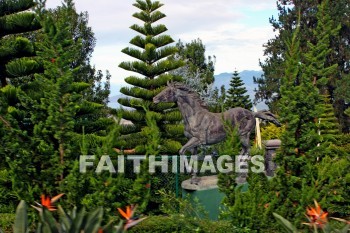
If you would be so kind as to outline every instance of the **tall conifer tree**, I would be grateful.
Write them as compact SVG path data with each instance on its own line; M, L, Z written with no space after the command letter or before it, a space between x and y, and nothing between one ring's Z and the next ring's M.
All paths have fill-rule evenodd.
M332 52L331 43L331 38L336 36L341 28L341 24L335 25L335 24L329 13L330 4L328 0L323 0L319 7L316 15L317 25L313 32L315 39L314 41L308 41L307 44L308 52L304 54L305 58L306 70L305 72L307 76L312 78L313 83L319 90L322 102L322 112L317 120L319 131L318 131L321 136L321 146L323 151L323 155L326 155L327 150L329 154L334 153L326 149L330 144L334 143L336 139L340 134L340 127L334 114L334 110L332 106L328 88L329 84L334 80L333 76L337 73L338 64L330 64L327 60Z
M300 29L302 33L300 44L302 51L307 51L308 41L311 42L318 40L313 32L319 24L317 19L318 5L322 1L304 0L306 1L282 0L277 0L277 9L279 12L278 18L270 17L270 22L274 30L278 31L278 35L266 42L265 49L265 53L267 57L260 65L265 73L261 77L255 78L255 82L259 85L255 99L265 101L272 110L277 110L277 103L281 96L280 94L281 78L285 75L283 65L286 59L286 49L285 38L288 38L292 31L296 26L298 11L299 9L301 13ZM342 84L348 83L345 80L350 71L348 63L350 59L350 29L348 25L350 10L347 0L340 0L338 1L332 1L327 8L326 12L334 22L333 29L339 24L341 28L338 34L329 34L331 52L327 55L325 66L328 67L334 64L338 65L337 69L330 78L326 87L330 96L331 103L334 107L336 116L344 133L350 130L350 119L344 115L344 111L349 105L346 101L346 92L337 90L342 88ZM304 57L301 61L304 63Z
M134 17L142 21L143 25L134 24L130 28L140 34L131 39L130 44L134 46L123 49L122 52L136 59L136 61L128 62L122 62L119 66L123 69L134 72L142 76L132 76L125 78L125 81L133 87L122 87L120 92L128 96L128 98L122 98L117 101L122 105L133 108L133 110L121 109L120 113L123 118L133 122L133 127L124 127L123 137L119 139L116 146L120 148L134 148L137 146L137 152L142 153L145 151L144 146L146 136L142 135L141 129L146 126L144 106L148 107L150 111L157 112L158 116L157 123L161 132L162 144L161 153L177 153L181 146L180 142L183 134L183 126L179 123L182 118L174 103L161 103L156 105L152 103L153 97L161 91L169 80L180 81L181 77L169 74L168 72L178 68L183 65L183 60L171 60L166 59L177 52L176 46L170 46L173 40L170 36L162 34L168 30L164 24L153 25L159 20L166 16L158 10L163 5L159 1L143 0L137 0L133 5L141 11L133 14Z
M29 58L35 55L33 44L30 40L22 36L18 36L17 34L29 32L39 29L41 27L34 12L27 11L35 6L34 0L5 0L0 2L0 79L2 87L6 86L11 78L17 78L32 74L36 71L40 69L40 65L35 61Z
M56 23L61 25L60 27L66 27L67 38L72 38L72 42L76 44L81 44L81 46L71 54L70 65L71 68L80 70L72 77L75 82L85 82L89 84L89 87L82 92L84 100L97 103L102 104L102 108L95 109L94 107L86 105L79 109L75 118L75 131L80 132L84 129L85 134L95 133L104 134L106 133L106 128L112 123L106 117L109 113L107 105L108 103L108 97L110 92L109 87L110 74L107 72L105 76L100 70L96 70L90 63L90 59L96 42L93 31L88 25L88 12L77 12L73 0L63 0L62 5L54 9L50 9L48 12L44 11L46 15L50 15Z
M328 81L327 77L336 66L328 64L326 59L329 52L329 43L327 47L327 39L330 34L322 34L322 30L327 32L326 25L330 26L330 19L325 10L329 1L323 1L318 7L317 17L319 24L314 30L317 40L313 42L308 42L308 50L304 55L304 65L301 61L300 34L300 26L298 25L292 39L286 43L288 47L288 52L286 56L285 75L282 80L281 88L280 113L280 119L285 125L285 130L282 134L282 147L277 153L276 162L278 166L276 175L272 181L271 191L272 203L271 209L293 221L298 225L303 219L302 214L307 206L315 199L320 201L323 206L335 215L343 215L349 212L348 208L338 208L342 206L347 206L348 194L343 191L343 186L348 182L344 171L350 167L348 159L340 157L341 153L337 153L335 148L332 152L332 139L331 134L336 135L331 131L325 132L323 139L319 133L327 124L319 124L318 120L325 116L325 102L319 92ZM338 180L334 184L333 180Z
M85 27L81 23L79 28L74 27L74 20L64 16L76 13L74 7L70 6L59 7L59 10L49 12L42 10L41 22L44 26L42 31L35 33L36 44L37 60L43 65L44 71L36 74L27 83L22 80L18 80L18 87L10 85L0 89L1 107L0 130L3 146L0 150L1 163L0 167L9 173L11 179L4 193L10 196L32 201L43 192L50 194L58 193L59 184L62 180L71 170L78 157L82 154L81 144L82 140L82 125L86 126L85 139L94 140L94 144L87 148L86 153L94 154L96 149L101 143L109 125L115 121L107 117L105 106L106 91L95 87L102 75L95 76L94 72L83 70L86 68L95 71L90 66L89 61L81 51L91 51L90 47L84 42L89 36L78 38L73 36ZM2 116L4 108L7 112ZM87 31L80 31L83 35ZM79 15L75 19L79 20Z
M232 77L230 81L230 86L228 90L227 91L227 96L225 102L225 108L227 109L237 107L241 107L249 110L252 108L252 104L249 95L247 95L247 91L242 80L241 79L237 70L235 70Z
M35 187L26 185L25 180L32 179L31 172L34 166L28 162L34 154L31 148L31 140L30 135L32 131L30 118L31 114L28 108L32 107L32 101L24 91L17 85L17 81L25 77L32 77L34 72L40 70L41 66L32 58L35 54L33 43L26 37L26 33L34 31L41 27L36 14L29 10L35 6L34 0L5 0L0 2L0 136L2 143L0 150L0 167L3 179L0 192L3 194L0 200L0 206L4 204L10 206L12 203L17 202L16 197L23 199L26 197L27 190L34 192ZM24 169L24 165L29 165ZM16 179L19 177L23 179Z

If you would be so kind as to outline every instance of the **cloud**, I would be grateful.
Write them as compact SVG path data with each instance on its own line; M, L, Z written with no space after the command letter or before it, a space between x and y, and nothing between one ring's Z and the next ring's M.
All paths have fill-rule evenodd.
M176 42L179 38L185 42L200 38L206 47L208 55L215 55L217 60L216 65L216 73L232 72L235 67L240 71L245 70L259 70L259 59L263 59L263 44L275 35L268 21L269 17L277 12L275 0L162 0L158 0L165 5L159 9L168 16L158 22L167 26L168 30L166 34L171 35ZM121 53L121 49L127 47L131 38L137 34L129 28L133 23L142 24L140 20L133 18L132 14L140 10L133 6L134 0L101 0L97 2L93 0L75 0L75 4L78 11L89 11L89 23L95 34L97 41L92 61L99 70L109 69L112 75L112 82L123 83L123 78L133 74L118 67L120 62L132 60L131 58ZM60 4L61 0L47 0L47 7L54 7Z

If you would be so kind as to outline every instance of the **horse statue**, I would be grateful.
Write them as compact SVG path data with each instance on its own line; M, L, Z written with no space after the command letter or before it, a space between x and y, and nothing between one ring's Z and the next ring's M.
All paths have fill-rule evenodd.
M230 109L221 113L213 113L209 111L204 101L200 99L199 95L185 84L177 82L168 82L167 87L153 98L153 102L156 104L160 102L176 102L182 115L185 127L184 135L190 140L180 149L179 154L184 155L186 151L191 151L192 155L197 153L197 147L201 145L210 145L218 143L226 139L225 121L227 122L233 127L237 127L239 136L242 146L241 155L249 155L250 147L250 134L255 126L255 118L259 118L273 123L278 126L282 126L281 125L273 114L266 110L255 112L239 107Z

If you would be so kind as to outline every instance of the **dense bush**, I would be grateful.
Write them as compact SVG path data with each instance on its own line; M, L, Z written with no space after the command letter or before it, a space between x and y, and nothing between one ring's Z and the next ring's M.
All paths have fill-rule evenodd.
M15 219L15 214L0 213L0 226L1 226L3 231L5 232L9 232L12 231L12 225Z
M138 225L132 228L129 232L138 233L155 233L178 232L186 233L193 232L200 232L204 233L209 232L207 233L216 232L245 232L237 230L227 221L217 221L201 220L194 218L186 218L182 215L174 215L172 216L152 216L148 218L142 222Z
M285 127L284 126L280 127L277 127L276 125L269 123L266 125L261 127L261 136L262 140L280 139L282 134L285 129Z

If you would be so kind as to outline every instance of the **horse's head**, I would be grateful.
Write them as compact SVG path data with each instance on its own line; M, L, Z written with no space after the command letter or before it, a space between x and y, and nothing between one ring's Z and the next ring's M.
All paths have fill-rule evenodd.
M173 83L168 82L167 85L168 86L153 98L153 102L156 104L160 102L175 102L177 101L176 92L176 88Z

